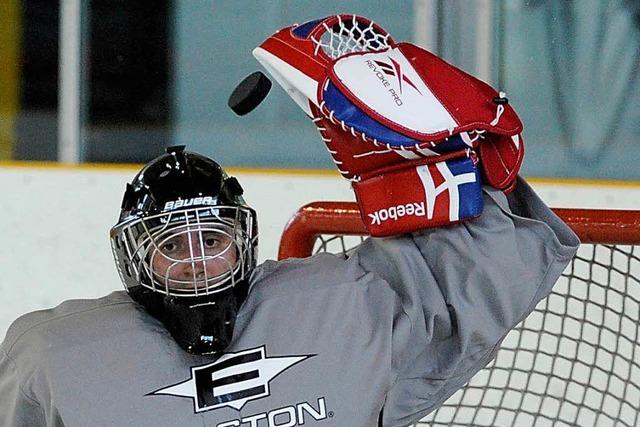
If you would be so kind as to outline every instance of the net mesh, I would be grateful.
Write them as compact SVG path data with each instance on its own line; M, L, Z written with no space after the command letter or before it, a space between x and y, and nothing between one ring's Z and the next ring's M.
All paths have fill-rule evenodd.
M335 59L349 53L357 52L381 50L390 47L390 38L389 34L383 31L372 22L360 17L354 15L349 17L336 16L337 22L330 27L325 22L324 26L326 31L323 32L319 40L312 38L316 45L316 54L320 49L330 58Z
M640 426L640 345L638 341L640 318L640 246L583 244L549 296L538 304L535 310L506 337L494 361L472 378L468 385L457 392L437 410L415 426L552 426L556 427L583 426ZM346 253L363 240L358 236L323 235L316 240L314 252Z

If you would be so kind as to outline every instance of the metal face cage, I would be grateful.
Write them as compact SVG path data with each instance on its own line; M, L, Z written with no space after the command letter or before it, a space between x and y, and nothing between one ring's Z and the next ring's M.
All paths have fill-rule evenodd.
M257 237L254 212L250 209L238 206L208 206L177 210L146 217L135 217L112 229L111 239L118 270L126 289L140 285L162 294L179 297L192 297L214 294L233 287L237 282L244 279L255 265L257 256Z

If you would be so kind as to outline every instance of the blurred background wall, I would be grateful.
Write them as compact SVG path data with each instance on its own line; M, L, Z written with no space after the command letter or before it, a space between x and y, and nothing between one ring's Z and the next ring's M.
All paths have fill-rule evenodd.
M183 0L2 0L0 6L0 157L5 159L95 162L143 162L155 156L163 146L180 143L217 158L221 163L232 166L294 168L332 168L313 126L279 87L274 89L263 106L247 117L236 117L226 106L227 97L238 80L259 67L250 51L278 28L338 12L367 15L390 31L396 39L413 41L506 92L524 122L527 153L523 174L532 176L624 179L639 180L637 143L640 132L640 90L638 80L640 53L640 3L636 0L425 0L383 1L361 0L267 0L263 1Z

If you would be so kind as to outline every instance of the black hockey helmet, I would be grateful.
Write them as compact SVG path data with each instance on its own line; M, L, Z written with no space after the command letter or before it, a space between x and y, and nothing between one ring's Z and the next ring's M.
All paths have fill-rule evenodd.
M184 146L168 147L167 153L146 164L126 188L118 222L111 230L112 248L120 276L128 293L153 315L162 321L182 347L191 353L208 353L222 350L230 342L236 310L246 295L249 275L256 264L257 250L257 225L255 211L248 206L242 197L242 187L234 177L229 177L217 163L207 157L184 150Z

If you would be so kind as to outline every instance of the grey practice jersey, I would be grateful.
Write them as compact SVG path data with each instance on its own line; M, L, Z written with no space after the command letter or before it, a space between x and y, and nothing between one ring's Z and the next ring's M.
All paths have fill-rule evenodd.
M72 427L125 426L209 426L213 427L322 426L359 427L405 426L422 418L468 381L472 375L490 361L503 337L547 294L579 246L576 237L535 195L522 181L508 200L501 192L485 190L485 209L481 218L465 223L392 238L366 240L348 259L326 254L310 258L262 264L253 274L250 293L239 314L232 343L222 357L189 355L181 350L164 328L122 291L97 300L68 301L55 308L25 315L12 325L0 351L0 426L65 426Z

